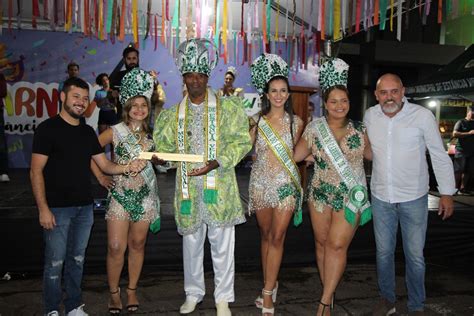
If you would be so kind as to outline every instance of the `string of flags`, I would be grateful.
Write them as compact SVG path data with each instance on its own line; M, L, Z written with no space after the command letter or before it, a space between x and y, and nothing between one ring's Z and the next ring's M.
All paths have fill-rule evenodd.
M437 14L437 22L441 23L448 17L474 13L474 4L468 0L313 0L309 2L292 0L242 0L239 13L231 11L232 0L175 0L173 11L168 0L32 0L31 28L37 29L40 21L48 24L51 31L77 32L82 33L85 37L96 38L102 41L110 41L113 45L117 40L123 43L126 34L132 34L135 46L146 45L151 41L156 51L161 44L174 55L177 46L182 40L193 37L205 37L215 43L225 63L250 64L252 60L263 52L271 52L286 56L286 62L293 68L306 68L310 62L316 64L323 42L327 40L337 41L373 27L396 32L397 39L401 40L403 14L414 9L418 9L421 21L426 24L426 18L431 14ZM24 24L22 20L23 8L22 1L7 0L7 27L10 32L13 27L15 18L17 28L21 29ZM0 5L0 35L2 34L4 14ZM240 29L232 29L233 19L240 19ZM274 25L273 35L271 29L270 25Z

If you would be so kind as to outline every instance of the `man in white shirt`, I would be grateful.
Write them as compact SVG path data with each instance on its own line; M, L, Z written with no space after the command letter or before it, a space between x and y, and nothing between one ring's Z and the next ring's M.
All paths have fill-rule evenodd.
M400 78L392 74L384 74L377 82L375 93L376 98L379 103L366 111L364 119L373 153L373 165L371 185L373 216L376 245L377 270L381 301L374 308L373 315L389 315L395 313L395 269L394 256L398 226L400 222L406 267L406 284L408 292L408 309L410 314L422 315L424 311L425 291L424 283L425 267L423 252L426 234L428 214L427 202L429 185L428 165L426 158L426 149L428 149L441 196L438 213L443 220L453 215L453 202L452 195L456 192L453 169L453 165L444 148L437 123L431 111L415 104L409 103L404 96L404 88Z

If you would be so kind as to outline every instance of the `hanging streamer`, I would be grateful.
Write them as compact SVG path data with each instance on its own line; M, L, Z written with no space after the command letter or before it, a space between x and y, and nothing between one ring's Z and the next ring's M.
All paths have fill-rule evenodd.
M386 21L387 3L388 0L380 0L380 30L385 30Z
M356 5L356 12L355 29L355 33L356 33L360 32L360 28L361 14L361 0L357 0Z
M67 0L66 12L66 16L65 31L69 31L71 29L72 15L72 0Z
M372 27L374 25L373 22L372 18L374 14L374 1L372 0L370 0L370 2L368 6L368 27Z
M439 25L440 23L441 25L443 16L442 12L443 6L443 2L442 0L438 0L438 12L437 21Z
M139 23L138 16L138 0L132 0L132 29L135 46L137 48L139 47L139 43L138 24Z
M124 41L125 35L125 17L127 10L126 4L126 0L122 0L121 13L120 18L119 35L118 37L120 41Z
M165 3L166 2L162 1L161 22L161 41L164 46L165 40ZM155 27L157 27L156 24ZM156 15L155 18L156 20ZM155 35L156 37L156 32Z
M103 0L99 0L99 7L98 11L99 11L98 15L99 29L99 40L103 40L104 39L103 30L103 15L104 17L103 8Z
M263 28L262 26L263 34L263 39L264 43L267 43L267 30L266 26L267 22L267 11L265 7L263 8L262 9L262 20ZM263 4L265 5L265 0Z
M374 25L379 25L379 14L380 10L379 5L379 0L375 0L374 5Z
M227 55L228 45L227 41L228 35L228 9L228 4L227 0L223 0L223 12L222 31L222 41L224 49L224 63L227 64Z
M431 0L426 0L425 9L425 15L428 16L430 12L431 4ZM465 3L465 8L467 8L467 0Z
M393 25L394 9L394 0L390 0L390 31L393 32Z
M85 37L90 36L90 22L89 1L87 0L84 3L84 35L87 36ZM47 2L48 1L43 2L46 4Z
M221 4L216 1L216 8L215 12L216 18L216 24L214 34L214 42L217 48L220 48L219 41L221 19L221 15L220 8Z
M117 9L118 4L118 0L113 0L112 7L112 15L111 30L109 33L109 37L113 45L115 42L115 37L117 26L117 17L118 7Z
M296 29L295 25L296 21L296 0L293 0L293 6L292 23L292 38L294 39L296 38L295 33L296 35Z
M333 36L333 40L336 41L340 40L342 38L341 29L341 20L340 22L341 16L341 1L339 0L335 0L334 5L334 17Z
M169 14L169 0L166 0L166 20L169 21L170 21Z
M312 37L313 29L313 21L314 5L314 1L311 1L310 4L310 22L308 30L308 35L307 33L308 38Z
M368 20L367 14L367 10L368 0L363 0L362 17L362 22L363 28L366 32L368 27L367 18Z
M266 24L266 28L267 38L268 42L267 43L270 41L271 35L270 25L271 23L271 0L267 0L266 13L266 19L267 17Z
M72 0L71 16L71 20L69 32L71 35L75 27L77 22L76 17L76 6L77 2L76 0Z
M196 14L196 36L197 38L201 38L201 5L200 0L196 0L195 10Z
M192 2L191 0L187 0L186 15L186 20L185 18L186 24L186 30L185 28L186 38L187 40L193 37L197 37L196 36L194 32L193 21L193 9Z
M49 0L43 0L43 18L46 20L50 19L49 18ZM2 12L2 17L3 15L3 10Z
M208 14L209 14L208 10L203 10L202 14L201 30L201 36L209 39L210 37L210 33L208 32L209 28L209 19L210 21ZM203 7L206 8L207 8L209 4L208 3L209 0L205 0L204 3Z
M106 5L106 33L110 34L112 27L113 9L113 0L108 0Z
M37 22L36 18L40 16L40 12L39 7L38 0L33 0L32 3L32 28L36 29L37 27Z
M334 0L328 0L328 2L329 8L328 6L329 17L327 25L327 33L329 36L333 35L333 31L334 9Z
M348 2L346 1L342 1L341 12L341 25L342 35L346 34L347 22L347 8Z
M302 21L304 21L304 12L305 14L304 5L304 1L300 3L302 3L301 9L302 7L301 13ZM304 35L304 23L301 23L300 33L300 37L303 37Z
M280 0L277 0L277 9L275 21L275 32L274 41L278 41L279 33L278 35L279 28L279 24L280 6Z
M402 16L402 1L400 1L398 2L397 11L397 40L400 41L401 41L401 34Z
M287 10L286 10L285 27L285 41L288 37L288 24L289 12L288 8L289 2L288 4L289 0L286 1L286 6Z
M353 17L353 1L349 1L348 19L348 32L349 36L352 35L353 31L352 26L354 24Z
M321 30L320 35L321 33L321 39L324 40L325 38L325 4L325 0L320 0L320 16L321 26Z
M152 19L151 12L151 0L148 0L147 4L146 21L146 29L144 39L147 39L149 35L151 26L151 17Z
M154 51L156 51L158 46L158 18L156 14L154 14L153 17L154 25L153 30L154 34ZM163 34L163 31L162 32Z
M108 32L107 32L108 14L108 1L110 0L103 0L103 12L102 10L103 16L101 16L101 19L103 19L102 23L102 37L101 35L102 40L107 40L107 36Z

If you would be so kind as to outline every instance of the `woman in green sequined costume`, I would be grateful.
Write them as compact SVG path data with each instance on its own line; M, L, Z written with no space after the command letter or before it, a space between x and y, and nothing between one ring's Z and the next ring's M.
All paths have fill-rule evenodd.
M296 207L298 190L293 184L291 178L258 129L259 122L265 118L274 130L283 141L291 152L301 135L303 123L299 116L293 115L288 79L282 76L275 76L267 83L262 96L262 109L259 115L251 120L251 134L252 140L255 145L256 158L252 167L249 186L249 212L256 214L261 237L261 255L264 283L264 289L271 289L272 295L258 296L255 302L257 307L272 310L274 301L276 300L277 280L284 249L284 242L287 229Z
M309 185L308 202L315 240L316 252L316 258L320 276L323 286L323 291L317 315L329 315L330 310L327 308L332 301L334 292L346 267L347 250L357 228L360 219L358 214L354 225L347 221L343 210L348 200L348 189L336 170L318 138L315 127L316 121L312 121L306 128L295 149L295 161L301 161L311 153L314 157L314 174ZM356 173L364 174L363 161L364 157L369 158L371 153L365 128L361 122L352 121L346 117L349 110L349 100L347 88L341 84L328 88L323 94L323 99L327 114L326 118L328 125L342 152L349 164Z
M109 314L119 314L122 308L119 285L120 277L124 262L125 252L128 246L128 268L129 282L127 288L127 310L131 312L136 311L139 305L136 293L137 285L143 264L145 244L150 224L156 225L160 220L158 191L156 177L150 162L148 162L148 166L144 169L149 172L133 174L114 176L112 180L98 171L94 172L101 184L109 189L108 206L106 214L108 243L107 262L107 271L110 294L109 309ZM150 104L148 99L142 96L134 96L125 102L123 110L123 122L116 125L99 135L99 140L102 146L113 143L115 151L114 159L117 163L126 164L141 151L153 151L154 143L150 136L150 131L147 124L150 111Z

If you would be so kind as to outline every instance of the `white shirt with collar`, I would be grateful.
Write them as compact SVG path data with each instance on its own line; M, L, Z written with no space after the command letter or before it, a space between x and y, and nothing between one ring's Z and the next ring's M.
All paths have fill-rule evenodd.
M452 195L456 192L453 167L452 161L445 151L435 118L431 111L419 105L410 103L403 97L403 107L396 115L391 118L385 115L382 110L380 104L375 105L367 110L364 117L364 121L373 152L373 162L371 184L371 192L377 199L391 203L397 203L411 201L421 197L429 191L429 176L426 155L426 149L428 149L434 171L438 184L438 189L441 195Z

